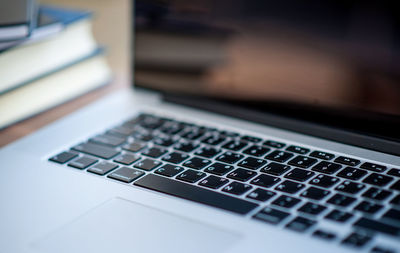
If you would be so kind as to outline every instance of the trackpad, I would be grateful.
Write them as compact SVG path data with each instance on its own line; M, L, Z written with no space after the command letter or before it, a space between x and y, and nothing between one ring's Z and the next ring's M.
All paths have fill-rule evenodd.
M231 232L202 223L181 217L119 198L115 198L105 203L94 209L34 244L34 248L40 252L61 252L147 252L223 252L229 250L230 247L241 238L241 236Z

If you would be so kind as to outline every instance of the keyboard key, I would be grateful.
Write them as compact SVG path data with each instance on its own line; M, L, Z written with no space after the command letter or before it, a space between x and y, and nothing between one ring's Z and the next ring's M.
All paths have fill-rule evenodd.
M285 180L285 181L276 187L274 188L277 190L288 193L293 194L304 188L306 186L303 184L299 183L288 180Z
M147 156L154 158L157 158L163 155L168 152L163 148L157 147L152 147L150 148L149 148L143 151L141 154Z
M84 156L83 156L69 163L68 166L73 167L79 169L84 169L97 162L99 160L94 159Z
M291 153L286 152L282 151L277 151L279 150L272 152L265 157L265 159L273 160L274 161L283 163L284 162L290 159L294 155Z
M268 146L279 149L284 147L287 146L283 143L275 141L269 140L266 141L261 144L267 146Z
M355 159L341 156L337 158L333 161L335 162L346 165L351 166L357 166L360 162L360 160Z
M366 187L364 185L357 183L346 180L336 187L335 190L351 194L355 194L359 192Z
M363 201L357 205L354 209L355 210L368 214L374 214L382 208L384 206L377 204L366 201Z
M134 142L126 144L122 146L123 149L131 152L137 152L141 150L145 147L146 147L146 144L142 142L138 141L134 141Z
M233 164L237 162L243 158L244 156L240 154L235 153L228 151L218 157L217 156L217 160L223 162L231 164Z
M150 141L154 139L154 135L150 132L146 131L136 131L138 132L134 132L132 135L136 141L142 141L146 142Z
M318 229L319 230L314 231L312 235L315 237L330 241L333 240L337 237L336 234L322 230Z
M324 211L327 208L321 205L310 202L308 202L298 209L299 213L300 212L311 215L318 215Z
M155 139L154 138L153 143L159 146L168 147L169 147L176 143L176 140L173 139L168 137L160 137Z
M291 167L287 165L281 164L274 162L272 162L270 163L260 170L261 172L270 174L274 175L279 176L283 174L291 168Z
M309 155L312 157L319 158L317 159L329 160L333 159L335 156L333 154L321 151L314 151Z
M254 145L244 150L243 153L246 154L258 157L265 155L266 153L270 151L270 149L262 146Z
M287 163L290 165L292 165L298 167L304 168L308 168L319 160L312 158L304 156L298 156Z
M205 172L210 173L221 176L227 173L233 169L234 167L230 165L225 164L216 162L208 167L204 170Z
M271 208L267 207L261 211L254 215L253 218L261 221L266 222L270 224L274 224L275 225L280 223L285 219L290 216L290 213L285 212Z
M176 152L172 152L162 157L162 160L168 162L176 164L178 164L182 162L188 158L189 158L189 155L184 153Z
M375 187L372 187L366 191L362 196L367 198L379 201L383 201L384 200L392 194L392 192L383 189L379 189Z
M94 143L106 145L115 147L120 145L125 142L125 138L123 138L106 134L100 134L102 135L98 135L90 139L89 140L89 141Z
M117 156L113 161L119 163L126 165L129 165L136 161L140 159L140 156L137 155L124 153Z
M371 253L396 253L396 251L395 250L380 246L376 246L372 248L370 252Z
M370 163L368 162L364 162L366 163L363 163L360 167L364 169L376 172L384 172L387 168L387 167L382 165Z
M388 175L397 176L395 177L400 177L400 169L398 169L392 168L394 169L390 169L387 173Z
M175 165L170 164L166 164L162 166L154 171L157 174L164 175L162 176L172 177L185 170L183 168Z
M114 173L109 174L108 177L109 178L115 179L126 183L129 183L138 178L144 175L145 173L138 170L127 167L122 167L112 172Z
M238 163L238 166L244 167L250 169L255 170L261 167L267 163L267 161L265 160L252 157L248 157Z
M364 183L371 184L377 186L384 186L386 185L393 180L393 177L383 175L376 173L372 173L363 180Z
M210 190L187 184L152 174L149 174L134 183L135 185L160 192L179 197L185 199L204 204L225 210L239 214L243 215L248 213L259 206L254 203L244 200L236 198ZM192 172L198 173L198 171L194 171Z
M353 226L368 230L375 232L378 232L394 236L399 236L400 234L400 227L395 226L383 223L382 222L363 217L356 221L353 225Z
M78 156L78 154L71 152L67 152L65 151L50 158L49 160L58 163L63 164L69 161Z
M266 190L259 188L257 188L246 196L246 198L253 199L253 200L262 201L262 202L266 201L270 199L276 195L277 194L271 191Z
M117 168L118 166L114 164L107 162L103 161L93 166L86 171L91 172L100 175L104 175L113 170Z
M206 173L201 172L189 169L188 169L177 176L176 179L191 183L194 183L198 181L206 176Z
M285 149L288 151L297 153L301 154L305 154L311 151L309 149L298 146L292 146L294 145L290 146L287 148Z
M195 152L196 155L201 156L207 158L211 158L215 156L219 153L222 152L218 149L213 147L206 146L208 147L205 147L201 148Z
M400 191L400 180L397 180L395 183L390 186L390 189L394 189L395 190Z
M177 134L184 129L184 124L181 123L176 121L167 121L160 127L159 131L163 132L164 133L169 135L173 135Z
M210 145L217 145L225 141L226 139L226 137L218 135L211 135L202 140L203 143Z
M199 185L207 187L214 189L218 189L219 188L225 184L229 182L229 180L225 178L220 177L212 175L211 175L206 178L200 181Z
M293 179L294 180L303 182L307 180L316 174L313 172L301 169L295 168L285 175L285 178Z
M280 181L281 180L277 177L270 176L268 175L262 174L258 176L250 182L252 184L267 188L272 186L276 184L276 183Z
M105 159L110 159L120 153L116 150L110 147L102 146L97 144L89 143L82 143L72 148L73 150L95 156Z
M222 191L232 194L239 195L241 195L248 191L252 188L250 185L244 184L237 182L231 182L231 183L223 188Z
M330 194L330 191L314 187L310 187L303 192L302 192L300 196L305 197L310 199L319 200L323 199L324 198Z
M356 199L356 198L351 197L343 195L338 193L339 194L336 194L327 201L327 203L330 203L338 206L345 207L346 207L353 203Z
M338 210L332 210L330 213L325 216L325 218L333 221L343 223L347 221L354 216L350 213Z
M240 181L246 181L258 174L256 172L244 169L240 169L240 168L231 172L226 176L229 178L231 178Z
M338 173L337 174L338 177L340 177L353 180L358 180L363 177L367 174L367 171L364 170L351 167L346 167Z
M400 223L400 210L398 210L391 208L393 209L389 209L382 217L382 218L390 220L395 222Z
M366 234L354 233L356 232L352 233L344 239L342 240L342 244L347 246L359 248L365 246L372 238L372 237Z
M262 139L261 138L247 135L246 135L242 137L241 138L242 141L257 143L262 141Z
M321 174L319 174L308 183L321 187L325 188L329 188L336 184L337 183L341 181L338 178Z
M328 162L324 161L322 161L313 167L312 170L315 171L327 174L333 174L337 171L342 168L342 166L338 164Z
M115 127L107 131L107 134L112 135L114 135L120 137L126 137L130 136L134 131L135 133L135 127L128 125L123 124L123 125Z
M210 160L198 157L194 157L183 163L183 166L198 170L203 168L210 164L211 164L211 162Z
M159 166L163 163L160 162L152 159L147 159L149 158L142 160L133 165L135 166L133 167L138 168L142 170L149 171L150 171Z
M399 194L395 196L390 202L391 204L400 206L400 194Z
M247 142L244 142L236 140L231 140L233 141L230 141L221 147L227 149L234 151L238 151L242 149L246 146L247 146Z
M177 150L185 152L190 152L197 148L198 147L200 146L197 143L186 141L182 142L177 143L175 146L174 146L176 150Z
M235 137L239 136L239 134L235 132L223 130L218 132L220 133L218 134L220 134L227 137Z
M291 197L286 195L282 195L272 202L272 204L280 207L287 208L291 208L295 206L299 203L301 202L301 200L297 198Z
M294 231L299 232L304 232L308 230L317 223L316 222L316 221L302 217L297 217L294 219L285 226L287 228Z
M153 130L159 128L165 121L165 120L155 116L151 115L146 115L139 123L141 127Z

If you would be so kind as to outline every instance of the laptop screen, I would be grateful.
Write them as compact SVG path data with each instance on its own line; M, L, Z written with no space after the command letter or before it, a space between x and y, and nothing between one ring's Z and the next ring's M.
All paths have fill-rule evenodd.
M254 0L239 0L143 1L137 0L134 5L134 85L170 93L210 98L264 112L277 114L400 141L400 87L400 19L390 1L306 1L286 0L276 1Z

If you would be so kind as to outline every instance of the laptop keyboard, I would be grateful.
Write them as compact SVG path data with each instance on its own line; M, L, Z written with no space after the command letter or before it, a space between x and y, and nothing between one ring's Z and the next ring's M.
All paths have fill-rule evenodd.
M250 217L255 220L298 232L306 232L317 238L328 241L336 241L348 247L359 248L370 245L377 233L399 238L400 234L400 170L369 162L357 158L339 155L273 140L238 133L166 118L150 114L141 114L132 119L50 158L49 160L125 183L186 199ZM319 225L327 222L341 226L345 224L352 227L350 234L342 235L331 226L327 229ZM381 245L373 245L377 252L395 252Z

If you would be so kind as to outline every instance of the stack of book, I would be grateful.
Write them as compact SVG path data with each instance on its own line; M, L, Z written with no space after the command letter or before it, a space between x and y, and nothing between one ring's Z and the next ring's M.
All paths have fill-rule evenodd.
M20 8L25 7L25 12L23 16L28 22L20 22L8 23L0 18L0 129L44 111L108 83L112 77L104 56L104 49L97 44L92 35L92 18L91 12L47 6L32 6L32 1L26 0L15 0L15 3L24 1L26 5L21 4ZM5 17L2 12L7 12L6 7L0 5L0 16Z

